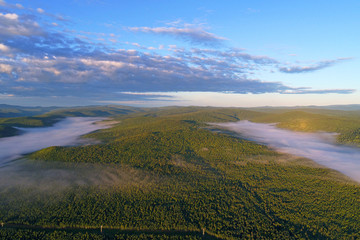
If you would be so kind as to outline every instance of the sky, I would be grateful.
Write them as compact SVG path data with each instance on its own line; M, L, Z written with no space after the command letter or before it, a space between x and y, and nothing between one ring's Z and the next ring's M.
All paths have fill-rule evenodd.
M31 0L0 0L0 103L27 106L70 106L116 104L136 106L158 106L181 105L249 107L262 106L292 106L354 104L360 104L359 58L360 54L360 14L360 0L281 1L213 0L150 1L80 0L59 1Z

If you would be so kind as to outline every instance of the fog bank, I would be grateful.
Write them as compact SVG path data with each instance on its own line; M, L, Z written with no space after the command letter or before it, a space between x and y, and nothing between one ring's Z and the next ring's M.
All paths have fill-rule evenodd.
M22 197L28 197L33 194L43 193L44 194L51 194L60 193L64 190L74 187L88 186L107 187L117 186L118 187L124 187L132 185L149 185L152 181L149 174L145 174L141 171L130 167L118 165L107 165L86 163L47 162L35 160L29 160L21 156L21 155L52 146L59 146L80 145L97 141L92 139L79 139L80 136L99 129L107 128L115 122L107 122L104 124L95 124L93 123L106 119L97 117L71 117L60 121L52 127L34 128L23 128L24 134L17 136L0 139L0 195L12 191L22 189L26 192L26 189L31 189L29 194L20 193Z
M219 126L240 134L241 137L267 145L275 149L280 152L287 153L308 158L322 165L339 171L359 182L360 182L360 149L358 148L335 144L336 133L307 133L290 131L278 128L272 124L255 123L247 121L241 121L233 123L226 123L214 124L215 126Z
M0 168L0 194L10 188L31 189L37 193L41 192L50 194L73 187L89 186L108 187L114 186L121 187L129 186L134 184L141 185L150 184L152 181L149 174L145 174L141 171L133 168L121 165L106 165L90 163L75 163L53 162L46 162L34 160L20 159Z
M50 127L30 128L20 128L25 132L21 135L3 138L0 138L0 167L3 166L10 161L20 157L21 155L36 151L51 146L64 146L77 144L81 143L80 136L99 129L105 128L108 126L101 124L94 124L94 122L103 120L106 118L92 117L70 117L63 120Z

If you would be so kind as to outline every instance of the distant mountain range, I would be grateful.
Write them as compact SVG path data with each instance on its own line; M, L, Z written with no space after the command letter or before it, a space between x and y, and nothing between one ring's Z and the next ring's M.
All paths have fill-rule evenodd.
M86 111L86 113L82 115L110 115L115 113L134 112L132 111L146 110L143 108L139 108L127 106L117 105L95 106L61 107L53 106L49 107L33 106L35 107L21 106L4 104L0 104L0 118L20 117L29 116L34 116L44 114L50 112L68 113L70 115L74 115L74 111L79 112L79 110ZM360 111L360 104L351 104L347 105L339 105L317 106L305 106L283 107L275 107L269 106L250 108L248 109L265 110L272 110L279 109L277 110L300 109L302 110L307 109L339 110L348 111Z
M57 107L38 107L40 106L32 107L18 106L14 105L0 104L0 117L4 118L13 117L17 117L30 116L39 115L50 111L59 108Z
M20 106L14 105L0 104L0 118L23 117L27 117L40 115L48 113L60 115L65 116L105 116L118 114L122 114L137 111L141 109L141 108L130 107L126 106L115 105L99 106L90 106L58 107L54 106L48 107L34 106L36 107Z
M271 106L255 107L252 109L257 109L261 110L272 109L270 110L276 109L280 109L278 110L284 109L282 110L295 109L318 109L335 110L352 111L356 111L360 110L360 104L349 104L347 105L336 105L318 106L314 105L304 106L283 106L285 107L279 106Z
M309 108L320 108L332 110L338 110L353 111L360 110L360 104L350 104L348 105L337 105L321 106L322 107L316 106L309 106Z

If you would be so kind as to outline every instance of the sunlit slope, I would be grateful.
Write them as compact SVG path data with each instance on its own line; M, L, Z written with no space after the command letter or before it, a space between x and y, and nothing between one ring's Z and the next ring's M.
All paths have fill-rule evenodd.
M258 117L250 119L255 122L276 123L278 127L285 128L297 131L316 132L316 131L335 132L340 134L337 139L340 143L355 144L360 145L360 116L358 112L350 112L334 111L326 110L326 114L322 114L316 113L313 109L312 112L294 110L292 111L285 111L287 112L269 114ZM319 110L321 112L325 111Z
M151 108L138 108L122 106L92 106L88 107L66 108L56 109L44 114L36 116L11 118L0 118L0 137L15 135L18 131L13 127L34 127L49 126L53 124L61 118L67 117L92 116L115 117L125 117L130 114L133 118L137 116L148 117L147 120L151 117L161 117L185 120L193 120L203 124L207 122L224 122L244 120L249 120L257 122L278 123L278 127L286 128L297 131L306 131L310 132L319 131L335 132L340 133L338 141L342 143L360 144L360 111L346 111L325 109L303 108L298 108L294 110L286 108L257 108L251 109L229 108L197 107L173 107Z
M8 118L0 118L0 137L6 137L15 135L20 132L14 127L20 127L24 128L29 127L39 127L50 126L52 125L61 119L67 117L103 117L118 116L130 114L137 112L142 110L139 108L135 108L123 106L93 106L91 107L63 108L53 110L43 114L35 116L28 116Z
M117 106L113 105L115 106L94 106L84 107L64 108L56 109L47 113L42 115L44 117L99 117L103 117L121 115L128 114L136 112L141 111L141 108L130 107L126 106Z
M47 161L83 162L121 167L141 171L143 176L148 176L148 184L135 184L125 188L115 186L111 189L103 190L91 187L77 188L77 192L80 196L69 190L59 199L47 201L46 206L37 209L37 215L29 214L33 208L13 210L0 217L8 221L23 223L71 226L97 226L101 224L126 229L178 229L187 230L204 228L210 233L222 238L236 239L240 238L289 239L350 239L359 237L360 217L360 186L337 172L316 165L310 161L276 153L264 146L206 129L204 122L221 121L236 121L247 117L260 119L261 114L251 111L240 110L204 109L186 113L167 109L157 111L118 117L119 123L112 128L99 131L89 135L103 141L99 145L76 147L51 147L29 155L31 159ZM38 200L34 205L42 206L42 201ZM305 114L299 113L298 117Z

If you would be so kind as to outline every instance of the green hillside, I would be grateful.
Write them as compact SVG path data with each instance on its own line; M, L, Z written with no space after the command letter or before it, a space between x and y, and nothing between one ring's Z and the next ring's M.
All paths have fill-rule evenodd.
M94 169L100 169L106 166L117 170L122 177L112 185L105 187L90 185L74 186L54 194L39 193L31 194L36 189L10 187L1 189L0 220L8 224L21 224L62 228L57 231L53 230L30 229L16 232L23 237L35 235L53 237L55 231L59 239L69 239L77 234L78 239L145 239L351 239L359 238L360 216L360 186L337 172L317 165L309 160L277 153L264 146L209 129L205 122L221 122L248 119L265 122L275 120L281 115L286 123L292 123L301 117L308 120L313 127L299 130L318 130L316 123L325 119L336 127L337 118L311 113L298 112L274 114L241 109L192 108L162 108L113 117L119 122L111 128L98 131L86 136L101 140L102 144L74 147L50 147L28 155L34 161L48 164L62 162L72 170L84 164ZM0 229L0 236L10 236L13 232L12 228ZM101 224L105 229L114 231L100 234L98 230ZM63 227L78 229L76 233ZM207 235L202 236L202 228Z
M42 115L44 117L96 117L100 117L113 116L127 114L137 112L142 110L143 109L139 108L124 106L113 106L109 105L111 106L95 106L83 107L65 108L61 108L50 111Z
M141 111L143 109L124 106L91 106L89 107L63 108L58 108L54 110L48 109L49 111L40 115L33 116L13 117L0 118L0 137L6 137L13 136L21 132L14 127L20 127L24 128L31 127L39 127L50 126L62 119L66 117L105 117L114 116L125 115Z
M0 104L0 118L9 118L16 117L33 116L42 114L50 111L56 109L56 107L31 107L17 106L4 104Z
M284 128L296 131L313 132L320 131L331 132L335 132L340 134L337 139L339 143L352 144L360 146L360 111L355 112L351 112L323 110L313 111L309 112L306 110L301 111L297 110L288 111L279 113L272 113L250 119L255 122L277 123L278 127Z

